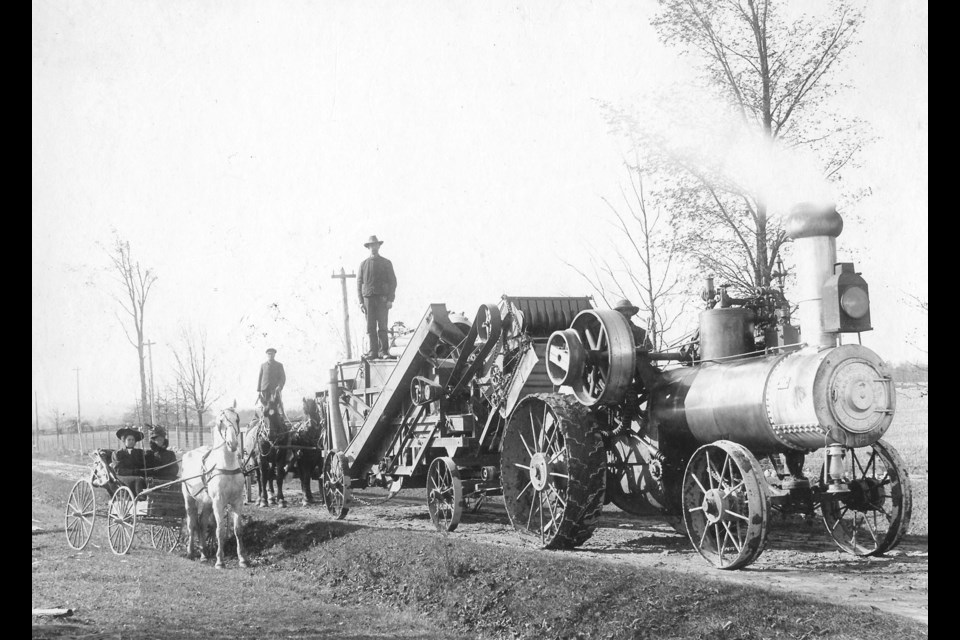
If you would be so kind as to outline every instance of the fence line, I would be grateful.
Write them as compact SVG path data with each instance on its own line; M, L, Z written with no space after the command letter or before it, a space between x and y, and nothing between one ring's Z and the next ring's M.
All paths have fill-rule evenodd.
M82 436L82 447L80 435L75 431L66 431L60 434L59 439L56 433L44 432L39 433L39 452L59 452L84 453L97 449L118 449L121 445L115 434L120 425L90 432L85 431ZM205 424L202 432L197 425L191 425L188 433L182 426L179 432L174 428L168 430L169 449L185 451L210 443L210 435L209 426ZM144 440L137 445L145 449L149 448L149 434L145 434ZM33 449L37 451L37 433L32 433Z

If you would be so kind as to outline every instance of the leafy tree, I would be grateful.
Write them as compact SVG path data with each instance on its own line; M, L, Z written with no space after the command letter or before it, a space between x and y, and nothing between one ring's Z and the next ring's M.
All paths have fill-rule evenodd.
M829 16L789 16L783 0L659 0L659 9L652 23L662 41L694 60L710 93L735 114L734 124L724 127L712 119L707 129L699 128L697 117L673 101L670 108L686 118L664 133L622 110L609 108L610 124L632 136L650 155L651 171L658 173L656 200L672 213L679 247L701 267L743 290L770 285L778 256L786 239L780 219L771 208L776 190L798 176L782 174L785 155L802 153L816 160L816 180L839 182L867 140L860 119L842 117L831 110L831 99L843 85L834 82L834 73L857 38L863 15L847 1L835 2ZM689 107L699 112L709 111L704 104ZM678 141L681 133L686 133L688 142ZM848 189L848 197L857 198L857 193Z

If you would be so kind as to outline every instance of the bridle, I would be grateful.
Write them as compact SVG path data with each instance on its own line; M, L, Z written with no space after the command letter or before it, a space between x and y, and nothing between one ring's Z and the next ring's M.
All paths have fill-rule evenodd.
M236 452L240 438L239 415L234 409L224 409L219 413L217 424L217 429L222 442L220 446L224 446L232 452ZM232 433L232 437L228 438L224 424L225 421ZM232 420L226 416L228 411L231 413L234 419Z

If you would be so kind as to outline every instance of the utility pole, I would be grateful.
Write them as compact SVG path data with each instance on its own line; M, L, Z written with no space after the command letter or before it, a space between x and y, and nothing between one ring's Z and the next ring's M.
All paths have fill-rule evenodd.
M79 368L75 368L76 375L77 393L77 428L81 451L85 449L83 442L83 439L81 423L80 405L79 382Z
M148 350L150 361L150 408L151 426L156 424L155 408L154 385L152 350L153 340L145 343L148 348Z
M344 321L344 332L346 347L346 356L348 360L352 359L350 327L349 320L349 309L346 278L356 278L356 273L346 274L342 266L339 274L333 273L332 278L341 280L343 301Z
M35 390L35 412L36 420L35 424L36 440L36 448L39 453L40 450L40 440L39 421L38 402L37 397L37 393Z

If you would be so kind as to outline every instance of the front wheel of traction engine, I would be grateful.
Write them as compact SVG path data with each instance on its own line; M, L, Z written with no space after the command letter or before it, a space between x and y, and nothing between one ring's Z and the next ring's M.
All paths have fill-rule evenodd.
M873 556L882 554L897 545L909 527L912 511L912 494L906 466L897 451L882 439L866 450L848 450L844 458L845 478L849 491L835 498L827 494L822 499L821 507L825 526L840 548L857 556ZM821 469L821 479L825 475Z
M536 540L542 549L561 549L578 547L591 537L598 523L603 503L606 472L606 453L591 414L570 397L558 394L538 394L529 396L519 402L512 413L505 428L501 458L502 487L505 507L512 524L523 536Z
M682 506L684 523L692 545L706 559L718 568L728 570L740 569L754 562L761 554L767 541L768 529L769 500L758 462L749 450L739 444L722 440L701 447L694 452L685 470L682 487Z

